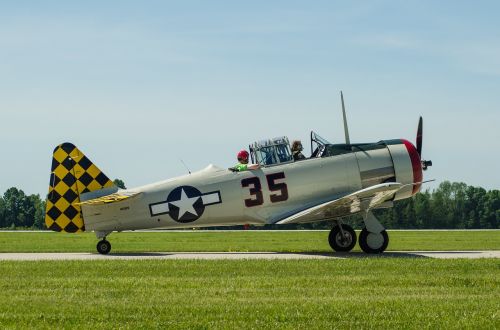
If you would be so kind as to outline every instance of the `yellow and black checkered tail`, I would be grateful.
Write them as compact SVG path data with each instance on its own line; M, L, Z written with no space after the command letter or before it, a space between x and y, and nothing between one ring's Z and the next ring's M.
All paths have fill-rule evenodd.
M112 181L102 172L76 147L70 143L63 143L55 148L53 154L52 165L48 196L46 203L46 209L45 222L48 229L60 232L60 231L72 233L84 231L85 229L80 203L80 197L82 194L102 189L115 187Z

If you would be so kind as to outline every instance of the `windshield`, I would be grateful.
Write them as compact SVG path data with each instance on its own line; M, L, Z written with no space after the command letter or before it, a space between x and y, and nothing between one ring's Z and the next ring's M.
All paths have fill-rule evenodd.
M311 131L311 158L317 157L321 157L321 155L322 155L326 145L331 145L331 143L313 131Z
M318 144L324 145L333 144L328 141L313 131L311 131L311 142L316 142Z

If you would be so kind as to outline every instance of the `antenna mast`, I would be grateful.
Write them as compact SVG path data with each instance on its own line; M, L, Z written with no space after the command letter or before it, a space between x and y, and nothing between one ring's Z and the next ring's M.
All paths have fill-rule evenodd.
M347 121L345 108L343 94L341 90L341 99L343 115L343 119L345 136L345 140L346 144L350 144L349 132L348 131Z
M188 171L188 172L191 176L191 172L187 165L186 165L182 159L180 159L181 162L185 167Z

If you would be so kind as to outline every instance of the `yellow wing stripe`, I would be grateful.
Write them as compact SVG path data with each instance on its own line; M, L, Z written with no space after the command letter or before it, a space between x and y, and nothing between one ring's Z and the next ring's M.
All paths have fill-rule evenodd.
M138 195L140 193L126 193L128 194L114 193L116 194L111 194L106 196L78 203L80 205L101 205L118 202L125 200Z

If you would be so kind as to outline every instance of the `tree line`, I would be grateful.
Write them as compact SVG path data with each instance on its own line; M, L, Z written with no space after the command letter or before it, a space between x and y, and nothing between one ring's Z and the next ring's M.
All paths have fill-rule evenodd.
M500 229L500 190L491 190L487 191L483 188L470 186L462 183L444 181L432 192L427 191L416 194L413 198L395 202L393 208L375 211L376 215L387 228L399 229Z
M6 190L0 200L0 228L8 228L12 229L21 228L31 228L44 229L45 203L38 194L34 195L27 195L21 190L13 187Z
M464 183L444 181L434 190L421 192L411 198L395 202L393 208L380 210L374 212L384 226L391 229L500 229L500 190L488 190L478 187L469 186ZM44 221L45 211L45 201L38 195L27 195L21 190L13 187L8 189L0 198L0 228L8 228L12 229L21 228L46 229ZM287 225L286 228L295 228L314 229L331 228L331 222L319 222L310 224ZM266 226L266 229L279 228L285 227L276 225L274 226ZM119 186L124 187L123 181L119 180ZM360 220L360 216L356 216L354 220Z

